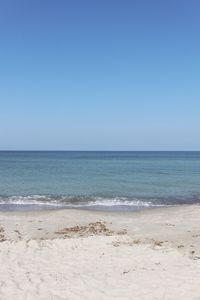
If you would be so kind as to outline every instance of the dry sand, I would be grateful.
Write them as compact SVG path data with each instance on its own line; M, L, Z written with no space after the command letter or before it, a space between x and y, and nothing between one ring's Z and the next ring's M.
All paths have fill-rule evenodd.
M200 300L200 207L191 205L159 209L154 209L133 213L117 213L74 210L66 210L35 212L0 213L0 300L45 299L43 300L58 299L81 300L88 299L95 300L114 299L123 300L127 299L136 300L144 299L149 300L154 299L161 300Z

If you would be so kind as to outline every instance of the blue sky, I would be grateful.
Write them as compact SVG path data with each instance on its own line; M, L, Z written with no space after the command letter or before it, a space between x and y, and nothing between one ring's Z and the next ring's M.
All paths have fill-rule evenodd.
M17 0L1 0L0 5L0 149L77 150L200 150L200 2L196 0L170 0L166 1L142 0L103 0L99 1L89 0Z

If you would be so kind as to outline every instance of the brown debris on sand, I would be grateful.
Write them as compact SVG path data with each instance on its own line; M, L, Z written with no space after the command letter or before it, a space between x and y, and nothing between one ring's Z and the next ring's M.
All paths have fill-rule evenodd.
M105 222L104 222L96 221L98 222L90 223L87 225L81 226L77 226L66 228L60 230L55 232L55 234L63 235L63 237L76 237L94 235L106 235L108 236L113 234L115 232L106 227L106 226Z
M163 246L164 241L155 240L153 239L152 241L154 245L154 246L158 246L159 247Z
M5 230L4 229L1 225L0 227L0 242L2 242L6 241L4 233Z

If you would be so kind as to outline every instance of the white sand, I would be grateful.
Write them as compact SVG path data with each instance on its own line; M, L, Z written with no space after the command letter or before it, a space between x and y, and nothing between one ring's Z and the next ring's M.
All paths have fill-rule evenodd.
M184 206L180 207L149 210L136 213L111 213L68 210L21 213L0 213L0 300L42 299L46 300L53 299L85 299L98 300L102 299L161 300L200 300L200 206Z

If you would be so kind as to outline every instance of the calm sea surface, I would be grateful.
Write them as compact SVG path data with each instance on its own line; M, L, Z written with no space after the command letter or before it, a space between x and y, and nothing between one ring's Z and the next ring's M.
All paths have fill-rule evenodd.
M46 152L0 151L0 210L38 209L51 208L74 207L80 208L112 210L135 210L146 207L181 204L188 203L200 203L200 152Z

